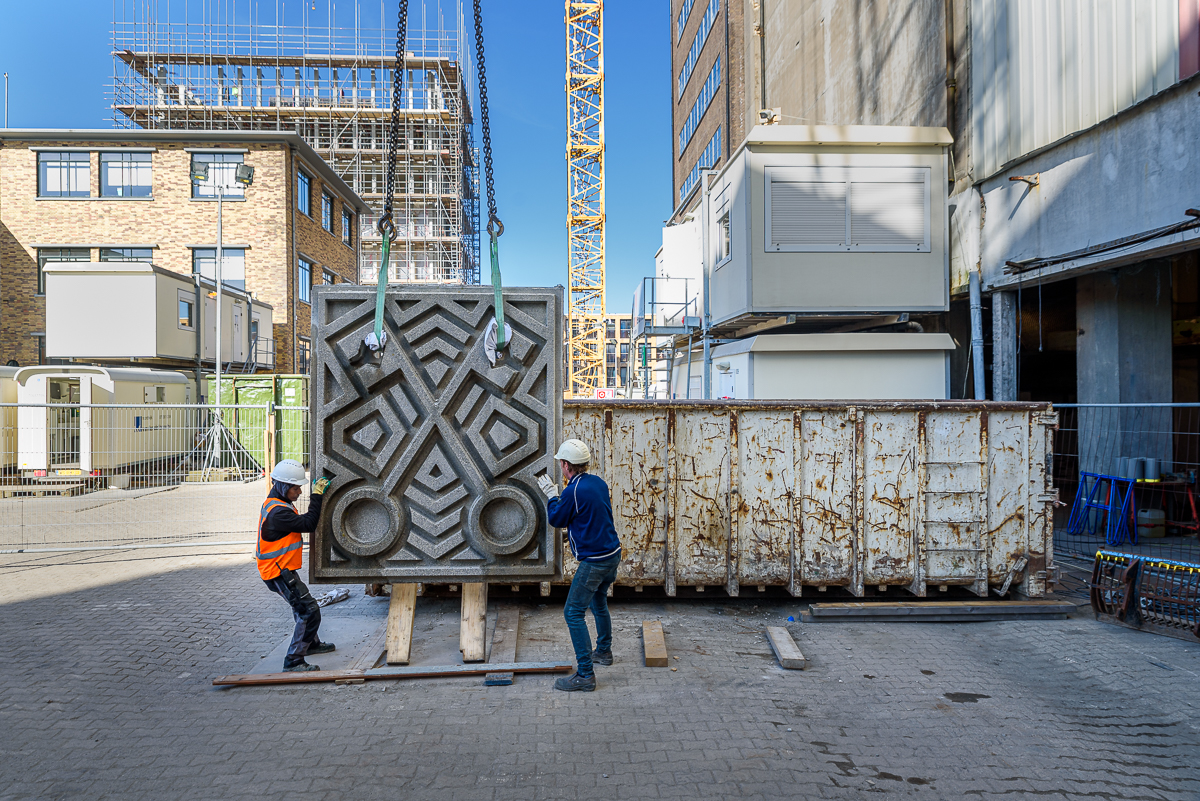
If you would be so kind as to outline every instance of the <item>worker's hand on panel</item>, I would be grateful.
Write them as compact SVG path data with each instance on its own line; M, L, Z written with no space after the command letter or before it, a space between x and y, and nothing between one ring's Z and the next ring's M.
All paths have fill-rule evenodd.
M327 489L330 486L331 480L327 477L322 476L312 483L311 495L322 495Z
M558 496L559 492L558 488L548 475L544 474L538 478L538 486L548 499L551 499Z

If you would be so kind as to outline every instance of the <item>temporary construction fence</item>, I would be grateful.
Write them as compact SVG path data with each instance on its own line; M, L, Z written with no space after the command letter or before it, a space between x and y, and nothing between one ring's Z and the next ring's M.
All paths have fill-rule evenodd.
M1055 549L1058 554L1091 559L1101 549L1193 562L1200 561L1200 522L1197 481L1200 470L1200 404L1055 404L1060 420L1054 443L1053 472L1063 503L1055 513Z
M563 436L580 438L593 447L593 467L611 485L614 516L625 549L617 584L664 587L672 595L681 586L724 588L732 596L749 587L781 586L795 595L841 586L858 596L894 588L922 596L958 584L981 596L1016 589L1030 597L1042 596L1053 571L1052 485L1048 465L1056 417L1048 404L955 402L620 401L573 401L564 403ZM576 566L568 555L563 578L568 581Z
M307 465L310 457L310 432L307 424L309 404L309 376L301 374L226 375L222 381L220 404L224 410L223 417L225 423L235 434L239 443L261 462L265 461L267 443L262 431L261 416L253 413L243 418L237 410L241 405L257 410L269 405L274 407L274 425L271 430L275 445L274 456L276 460L290 458ZM207 398L216 398L215 378L209 377Z
M265 476L273 462L282 414L287 413L284 436L304 438L308 427L307 410L282 409L275 404L227 406L218 411L210 406L150 403L149 405L51 404L0 404L0 455L0 551L22 551L215 544L253 541L259 507L268 490Z

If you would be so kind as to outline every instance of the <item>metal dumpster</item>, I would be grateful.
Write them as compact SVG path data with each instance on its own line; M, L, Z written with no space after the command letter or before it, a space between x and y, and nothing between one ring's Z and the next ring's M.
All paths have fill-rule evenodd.
M618 584L663 586L670 595L680 586L722 586L733 596L744 587L783 586L795 596L837 585L859 596L893 587L920 597L951 585L962 585L981 597L1008 584L1029 598L1044 595L1053 557L1051 445L1057 418L1049 404L959 402L565 401L562 435L584 440L594 449L593 471L610 483L617 528L625 548ZM570 581L576 566L568 551L563 564L564 581Z

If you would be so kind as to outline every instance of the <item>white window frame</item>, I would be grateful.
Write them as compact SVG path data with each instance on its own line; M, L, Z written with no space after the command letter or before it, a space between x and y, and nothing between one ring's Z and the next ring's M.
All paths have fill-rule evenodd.
M795 252L931 252L931 191L932 169L924 166L862 167L766 166L764 171L764 250L768 253ZM772 237L772 221L771 206L772 184L776 182L804 181L846 184L846 213L844 238L841 244L811 245L791 245L774 243ZM924 187L924 227L922 244L916 247L907 245L856 245L851 240L853 197L853 183L915 183L921 181Z

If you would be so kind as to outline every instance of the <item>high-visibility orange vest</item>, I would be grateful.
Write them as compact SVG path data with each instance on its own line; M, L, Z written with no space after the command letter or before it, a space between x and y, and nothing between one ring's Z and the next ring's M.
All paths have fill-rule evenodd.
M292 508L290 504L275 498L267 498L261 510L258 528L258 538L255 556L259 572L263 580L270 580L278 577L283 569L298 570L302 565L302 551L303 541L301 532L293 532L276 541L268 542L263 539L263 529L267 516L272 509L280 507Z

